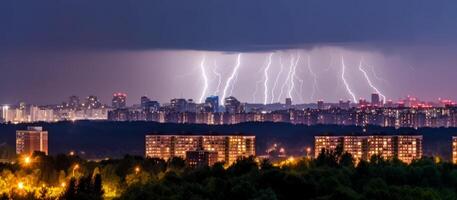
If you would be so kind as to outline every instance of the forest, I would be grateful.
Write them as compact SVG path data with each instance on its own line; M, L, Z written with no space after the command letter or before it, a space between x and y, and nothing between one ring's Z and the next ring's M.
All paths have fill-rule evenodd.
M374 156L368 161L355 161L350 154L343 152L339 148L334 151L323 150L317 158L304 157L293 159L289 159L285 162L273 163L267 160L259 160L253 157L241 158L230 166L218 163L213 166L194 168L188 167L183 159L177 158L166 160L125 155L122 159L111 159L99 161L90 161L82 159L75 155L66 155L48 156L37 152L32 157L19 157L15 163L4 163L0 165L0 199L165 199L169 200L190 199L194 200L207 199L255 199L259 200L296 199L324 200L367 199L381 200L392 199L420 200L457 199L457 166L436 157L432 158L428 157L406 164L397 159L385 160L378 156Z

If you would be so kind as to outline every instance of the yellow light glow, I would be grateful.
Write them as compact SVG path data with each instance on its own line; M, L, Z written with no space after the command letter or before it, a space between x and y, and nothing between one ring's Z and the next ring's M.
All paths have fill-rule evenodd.
M31 157L29 156L25 156L21 158L20 161L21 165L23 166L27 166L31 165L32 161L33 161Z
M23 182L19 182L17 186L19 190L20 188L21 190L24 189L24 183Z

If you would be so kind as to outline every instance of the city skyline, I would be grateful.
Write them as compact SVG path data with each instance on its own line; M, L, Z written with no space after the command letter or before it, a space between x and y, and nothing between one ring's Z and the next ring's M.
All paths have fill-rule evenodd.
M218 98L219 106L224 106L224 100L219 96L215 95L203 96L203 101L199 103L196 99L179 96L171 98L164 101L159 101L150 96L145 95L134 98L130 97L127 93L115 92L108 98L103 98L108 100L103 102L100 97L95 95L84 95L80 96L76 95L72 95L45 103L36 103L19 100L14 101L11 103L5 103L0 105L5 108L18 107L22 104L41 107L50 106L57 106L61 105L74 106L75 102L71 102L76 99L83 106L88 103L95 103L99 104L98 106L109 108L116 108L114 109L125 107L125 108L139 106L143 103L143 100L151 101L166 105L171 103L171 101L180 99L197 104L205 104L205 99L207 100L211 98ZM337 104L343 102L348 102L350 105L355 106L361 102L372 103L374 94L376 97L375 104L379 104L383 105L387 103L400 104L406 100L413 99L421 103L421 106L432 107L439 104L448 105L457 105L456 101L453 99L445 98L441 98L426 100L416 96L407 95L394 99L383 98L381 94L374 92L359 98L355 102L348 98L347 99L341 98L334 101L329 101L326 99L316 99L316 101L308 102L296 102L291 98L285 97L276 101L271 101L265 104L261 102L243 101L239 103L268 106L268 105L287 104L290 98L292 105L317 105L321 102L332 104ZM117 95L123 95L122 106L114 105L112 104L118 99ZM233 97L238 99L237 96L232 95L226 96L226 98Z
M420 200L457 198L457 0L390 0L374 1L350 0L98 0L0 0L0 199L64 199L68 200L133 199L213 199L217 200L350 199L409 199Z

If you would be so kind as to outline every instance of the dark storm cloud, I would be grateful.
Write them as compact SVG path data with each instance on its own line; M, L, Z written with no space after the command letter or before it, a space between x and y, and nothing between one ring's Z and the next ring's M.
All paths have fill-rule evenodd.
M304 45L313 45L343 43L410 44L420 42L455 42L457 30L457 1L453 0L432 1L428 0L389 0L377 1L355 0L334 1L318 0L313 1L297 0L138 0L131 1L117 0L98 1L94 0L71 0L67 1L55 0L5 0L0 2L0 42L2 50L14 48L42 48L59 49L66 48L73 49L77 48L128 49L182 49L239 50L268 49Z
M378 1L360 0L147 0L0 0L0 98L0 104L23 102L44 104L60 102L70 95L97 95L105 102L109 102L112 92L121 91L129 94L129 104L137 103L142 94L165 103L173 97L200 98L204 84L199 66L201 58L206 54L211 64L217 61L224 83L233 67L237 51L260 51L283 49L278 51L270 74L279 73L280 66L278 56L288 59L299 50L304 54L298 75L304 80L303 95L293 101L315 102L310 93L310 77L304 62L307 53L311 55L313 69L319 76L319 90L315 97L331 101L349 97L340 80L339 56L344 55L348 66L348 80L358 97L367 97L372 91L356 68L362 56L382 79L373 80L390 98L397 99L408 94L417 95L425 99L435 99L439 97L450 97L457 100L455 76L457 59L457 0L382 0ZM244 54L239 79L233 94L242 101L251 101L258 80L263 78L264 61L269 52L249 52ZM209 92L215 93L215 77L209 72L210 85Z

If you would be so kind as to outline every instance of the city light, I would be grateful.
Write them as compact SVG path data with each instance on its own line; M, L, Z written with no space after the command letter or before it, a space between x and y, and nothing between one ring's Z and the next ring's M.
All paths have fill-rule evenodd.
M25 189L23 188L25 187L23 182L19 182L17 185L17 188L21 190Z
M135 170L134 168L136 174L138 174L141 170L141 169L138 165L136 168L135 166Z
M79 164L78 164L74 165L74 166L72 170L72 175L74 178L75 174L75 170L76 171L80 168Z
M24 162L27 166L28 165L31 163L31 158L28 156L24 158Z

